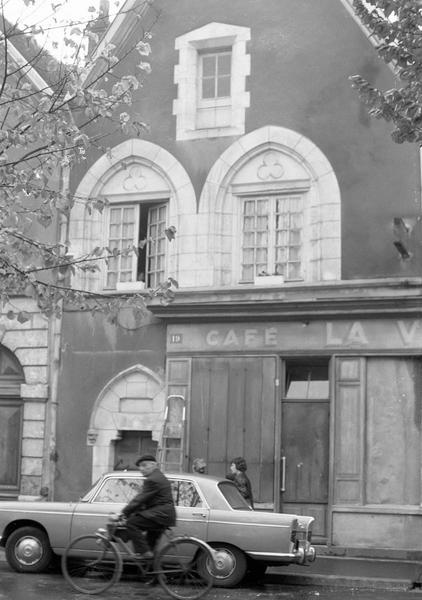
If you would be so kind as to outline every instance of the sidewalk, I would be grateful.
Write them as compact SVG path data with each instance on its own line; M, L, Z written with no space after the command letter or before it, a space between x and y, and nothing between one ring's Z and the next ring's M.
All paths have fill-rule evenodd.
M289 585L324 585L344 587L358 587L365 588L403 591L420 588L422 579L422 562L381 559L328 556L317 554L316 561L308 566L291 565L286 567L272 567L267 570L266 580Z

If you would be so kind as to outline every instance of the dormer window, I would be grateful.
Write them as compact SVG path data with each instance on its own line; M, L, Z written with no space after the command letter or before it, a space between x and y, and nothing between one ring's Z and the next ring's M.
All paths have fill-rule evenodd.
M247 52L246 43L250 38L249 28L217 23L211 23L176 39L176 47L179 51L179 63L175 69L175 82L178 86L178 96L174 103L173 112L176 116L176 140L187 140L201 138L240 135L245 132L245 110L249 105L249 94L246 90L247 77L250 73L250 58Z

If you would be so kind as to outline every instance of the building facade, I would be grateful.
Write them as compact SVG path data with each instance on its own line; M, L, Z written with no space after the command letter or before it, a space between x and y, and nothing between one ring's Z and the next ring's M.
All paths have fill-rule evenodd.
M117 327L101 317L74 310L63 315L57 403L54 496L56 500L77 498L103 471L131 466L139 452L159 448L168 395L184 396L187 413L183 468L190 470L194 457L205 457L210 474L225 475L232 456L245 455L258 508L315 515L315 540L337 551L414 552L421 532L421 290L417 236L420 211L420 160L416 149L393 144L386 124L370 120L347 80L358 71L382 86L392 85L393 75L379 60L366 34L354 19L348 1L264 0L209 0L200 5L195 0L155 0L142 15L143 30L151 30L151 73L127 110L139 114L150 127L143 137L131 138L117 133L109 151L92 156L71 174L70 189L79 199L100 196L109 201L103 213L89 213L79 201L73 209L69 232L75 254L100 246L122 248L149 239L140 254L108 261L101 271L75 277L75 287L116 294L142 292L169 275L180 283L174 302L166 306L154 301L149 315L139 324L128 309L120 312ZM123 51L139 34L133 20L122 18L117 29L109 31L110 40L119 38ZM400 226L411 253L405 260L394 245ZM176 227L176 240L166 241L164 229ZM116 69L133 72L137 65L124 63Z

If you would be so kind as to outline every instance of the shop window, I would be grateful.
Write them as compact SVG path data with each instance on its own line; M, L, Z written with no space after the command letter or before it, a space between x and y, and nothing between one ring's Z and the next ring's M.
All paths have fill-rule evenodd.
M407 358L370 357L367 361L366 386L366 448L364 453L366 460L366 487L364 498L367 504L419 505L421 498L421 461L420 457L421 437L421 405L422 365L420 360Z
M298 360L286 361L286 367L285 398L290 399L304 400L309 399L329 399L329 380L328 359L307 359L305 360Z
M420 358L402 357L374 357L364 358L337 357L336 373L334 478L335 482L334 499L337 505L367 505L420 506L421 498L421 410L422 364Z
M124 289L124 285L136 282L153 288L162 282L165 273L166 247L165 232L167 216L167 203L138 203L136 204L118 204L110 206L109 211L107 247L116 255L108 260L105 287L109 289Z
M273 196L268 196L248 198L243 199L242 221L241 282L251 282L258 276L274 275L283 276L285 281L296 281L304 279L303 270L304 257L303 212L303 197L299 195L281 195Z

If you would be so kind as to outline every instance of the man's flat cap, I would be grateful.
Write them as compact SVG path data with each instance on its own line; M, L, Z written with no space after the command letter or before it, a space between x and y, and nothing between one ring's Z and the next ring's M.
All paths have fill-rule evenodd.
M139 464L143 462L150 461L156 462L156 458L154 455L150 454L147 454L140 456L137 460L135 464L137 465L135 466L139 466Z

